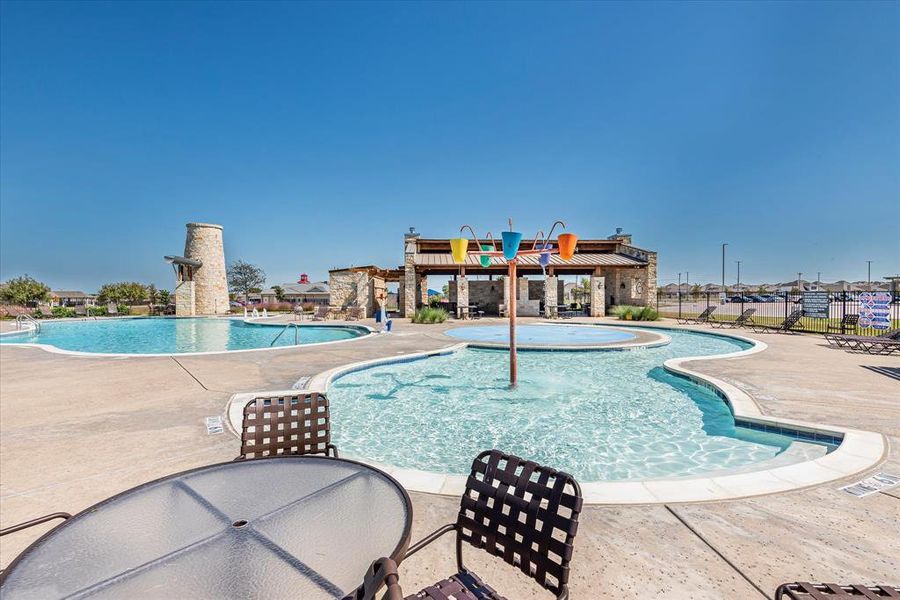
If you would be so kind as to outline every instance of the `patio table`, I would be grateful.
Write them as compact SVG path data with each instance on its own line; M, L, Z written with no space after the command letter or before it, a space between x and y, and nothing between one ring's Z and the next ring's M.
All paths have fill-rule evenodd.
M342 598L360 585L371 561L386 555L399 562L409 543L412 509L408 495L394 479L379 470L356 462L325 457L274 457L217 464L180 473L139 486L88 508L43 536L16 558L0 579L0 595L3 599L84 597L273 598Z

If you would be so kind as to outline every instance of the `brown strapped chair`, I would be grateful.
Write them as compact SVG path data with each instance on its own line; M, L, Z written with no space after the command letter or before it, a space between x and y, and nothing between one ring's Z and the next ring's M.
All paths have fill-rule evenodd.
M279 455L325 454L337 457L338 453L330 438L330 424L329 403L325 394L318 392L298 392L292 395L269 397L257 397L246 404L243 413L240 459Z
M813 584L805 582L799 582L780 585L775 594L775 600L789 599L794 600L877 600L883 598L900 598L900 592L895 587L887 586L878 586L872 587L857 585L840 586L836 584Z
M493 555L518 568L561 599L568 599L569 568L582 500L581 488L571 475L495 450L483 452L474 460L461 503L456 523L444 526L411 547L406 556L410 556L449 531L455 531L458 573L407 598L407 600L445 600L450 597L460 600L505 600L463 564L462 543L466 542Z
M353 593L347 596L342 600L376 600L379 590L386 585L385 591L380 600L403 600L402 591L398 582L397 565L391 558L383 557L374 561L365 574L364 583Z

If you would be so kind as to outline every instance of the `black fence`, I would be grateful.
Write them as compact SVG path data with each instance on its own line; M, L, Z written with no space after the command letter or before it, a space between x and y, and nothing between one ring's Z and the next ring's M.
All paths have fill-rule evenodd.
M722 295L713 292L683 293L667 293L661 290L657 294L657 306L661 315L673 318L694 317L710 307L716 307L712 315L713 320L734 320L746 309L754 309L753 319L755 323L778 326L793 310L802 310L804 315L793 330L817 333L842 332L841 323L847 315L860 315L859 324L853 327L844 327L844 333L857 333L861 335L877 335L889 329L900 328L900 294L880 291L875 298L859 292L785 292L763 295Z

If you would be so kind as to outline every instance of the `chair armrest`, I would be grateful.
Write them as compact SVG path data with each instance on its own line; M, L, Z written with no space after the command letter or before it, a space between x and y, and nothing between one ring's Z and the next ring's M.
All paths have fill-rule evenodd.
M457 525L453 523L444 526L433 532L409 548L404 558L407 558L420 550L446 533L457 530Z
M66 520L72 517L69 513L59 512L50 514L25 522L2 529L0 529L0 536L2 536L28 528L56 519L61 519Z
M389 558L383 557L374 561L367 570L362 586L342 600L375 600L378 592L384 585L387 589L380 600L403 600L402 590L400 588L396 562Z

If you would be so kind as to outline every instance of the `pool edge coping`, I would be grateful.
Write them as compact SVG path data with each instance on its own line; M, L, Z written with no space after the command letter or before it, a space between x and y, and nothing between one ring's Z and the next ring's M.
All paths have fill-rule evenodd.
M697 503L727 501L806 489L847 478L872 469L886 459L889 448L888 440L881 433L791 419L766 416L750 395L724 380L688 369L681 364L691 361L745 358L765 350L769 346L764 342L732 333L668 327L663 325L648 327L704 334L741 340L753 344L750 348L720 355L679 357L663 361L664 369L717 392L730 407L735 418L776 426L785 425L793 429L842 436L841 442L835 450L815 459L767 469L723 475L678 477L662 479L580 482L585 503L589 505L656 505L668 503ZM468 342L461 342L444 348L350 363L321 372L308 379L302 388L238 393L229 398L225 411L228 429L240 438L243 405L258 395L289 395L304 391L327 391L333 381L340 376L375 366L412 361L454 353L471 346ZM383 470L398 480L408 491L458 497L464 492L467 476L397 467L355 455L347 456Z

